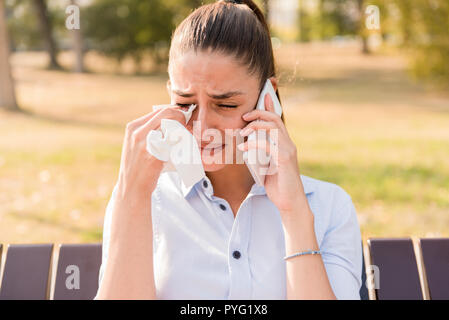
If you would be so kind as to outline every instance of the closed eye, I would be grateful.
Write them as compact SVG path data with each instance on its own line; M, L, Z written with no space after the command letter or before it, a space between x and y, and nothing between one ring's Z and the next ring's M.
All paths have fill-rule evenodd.
M230 105L220 104L217 106L224 108L235 108L238 106L234 105ZM190 107L191 104L182 104L178 103L175 105L177 105L183 108L187 108Z
M234 105L229 105L219 104L218 106L226 108L235 108L238 106Z
M190 107L191 104L182 104L178 103L175 105L177 105L183 108L187 108Z

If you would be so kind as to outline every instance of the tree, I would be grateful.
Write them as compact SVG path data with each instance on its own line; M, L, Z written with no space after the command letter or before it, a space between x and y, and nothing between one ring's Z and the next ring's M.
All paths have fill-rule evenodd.
M126 57L131 57L138 67L145 53L151 53L154 59L158 65L168 56L166 52L159 54L163 49L168 47L171 35L174 28L174 16L173 11L165 1L159 0L146 1L134 0L97 0L83 10L82 14L84 23L82 29L86 38L90 41L91 47L106 55L116 58L119 62Z
M263 0L262 3L263 10L264 12L265 18L268 24L269 24L270 18L270 5L269 0Z
M38 19L32 1L10 0L5 3L6 12L10 12L11 18L7 19L8 34L10 39L11 51L20 50L39 50L43 48L40 29L36 27L38 24Z
M312 21L313 17L305 10L304 5L305 0L297 0L299 1L298 6L298 27L299 29L298 40L302 42L306 42L310 40L311 38L311 29L313 24Z
M57 54L57 50L55 42L53 37L52 30L52 25L46 5L45 0L34 0L35 9L39 19L39 22L46 49L49 55L50 60L49 65L49 69L59 69L61 68L56 58Z
M409 51L412 61L412 72L416 77L430 81L440 85L449 86L449 2L445 0L423 1L425 0L414 1L412 6L403 0L396 0L402 16L401 23L405 46Z
M75 58L74 71L80 73L85 71L84 64L84 47L82 34L80 30L81 29L74 29L69 32L72 34L73 47L73 51L75 55ZM77 4L75 0L71 0L71 5L77 5Z
M358 18L356 6L357 6L356 0L318 0L314 2L299 0L299 8L298 12L299 18L299 41L306 41L319 39L324 40L331 39L336 36L356 35L358 31Z
M174 24L177 25L183 20L194 10L204 4L215 2L217 0L165 0L166 5L172 11Z
M2 0L0 2L0 108L4 108L13 110L18 109L15 96L14 89L14 85L13 80L11 74L11 70L9 60L9 38L7 32L6 21L6 17L4 5L4 1Z
M365 26L364 21L365 11L364 0L357 0L358 7L359 13L359 35L361 39L362 45L362 53L365 54L369 54L370 50L368 45L368 41L366 33L367 32Z
M421 80L426 80L439 86L449 86L449 1L445 0L417 0L413 1L403 0L376 0L374 3L380 7L382 19L382 33L387 37L391 36L409 58L411 73L417 78Z

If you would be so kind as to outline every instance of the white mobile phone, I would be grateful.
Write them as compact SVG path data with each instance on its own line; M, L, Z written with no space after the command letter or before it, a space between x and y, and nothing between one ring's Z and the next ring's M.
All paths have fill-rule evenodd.
M258 149L253 149L248 151L244 152L243 157L244 160L249 169L250 173L252 174L253 178L258 185L264 186L266 173L268 172L270 161L270 156L266 155L262 162L260 156ZM278 116L282 116L282 108L270 80L268 78L260 94L257 104L256 109L259 110L265 110L265 104L264 102L266 93L270 95L274 105L275 112ZM257 139L256 132L252 132L248 137L248 141Z

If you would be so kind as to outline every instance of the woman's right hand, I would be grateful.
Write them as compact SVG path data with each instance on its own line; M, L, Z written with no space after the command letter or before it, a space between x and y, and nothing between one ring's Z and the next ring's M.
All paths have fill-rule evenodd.
M108 246L104 248L107 252L107 261L97 295L97 299L156 299L153 265L153 234L152 219L148 219L148 213L151 213L151 194L154 190L163 167L163 162L148 153L146 149L146 136L150 131L159 129L162 118L176 120L185 125L185 117L178 106L171 106L150 113L127 124L122 151L118 183L111 217Z
M126 127L126 131L122 151L118 184L119 195L122 199L129 196L146 197L154 191L158 179L163 168L163 162L148 153L146 149L146 136L151 130L155 130L159 128L162 119L171 119L176 120L185 125L185 116L180 110L180 106L173 106L154 111L128 123Z

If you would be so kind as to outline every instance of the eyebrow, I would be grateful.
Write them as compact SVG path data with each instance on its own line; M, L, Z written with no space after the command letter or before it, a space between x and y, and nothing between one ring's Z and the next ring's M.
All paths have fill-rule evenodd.
M225 99L238 95L242 95L245 93L238 91L233 91L229 92L217 95L210 95L208 94L210 97L218 100ZM183 92L179 90L173 90L173 92L180 96L188 98L193 96L196 94L191 93Z

